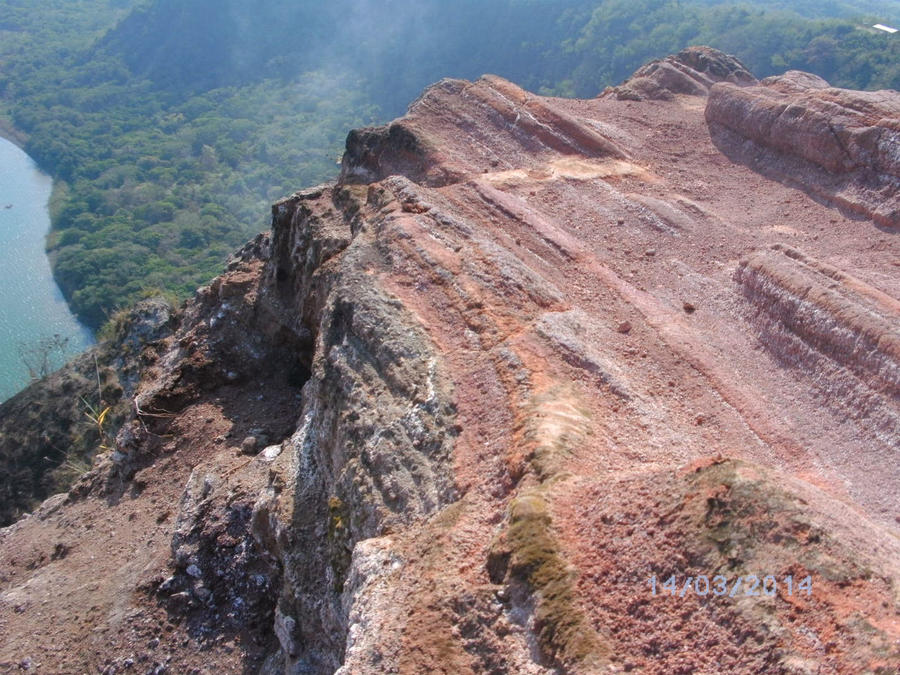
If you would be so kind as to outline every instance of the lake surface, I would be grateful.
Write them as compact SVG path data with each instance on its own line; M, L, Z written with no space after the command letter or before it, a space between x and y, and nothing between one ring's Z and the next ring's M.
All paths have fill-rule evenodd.
M64 353L54 349L52 363L58 366L93 342L91 333L74 318L53 278L45 250L45 237L51 225L47 205L52 186L51 178L39 171L32 159L19 148L5 139L0 138L0 371L0 401L5 400L28 384L29 374L21 355L23 347L33 349L44 340L50 340L56 335L69 340Z

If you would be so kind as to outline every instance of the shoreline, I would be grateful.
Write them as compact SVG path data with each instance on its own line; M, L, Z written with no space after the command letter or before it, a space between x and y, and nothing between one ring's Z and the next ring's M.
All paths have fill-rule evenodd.
M50 271L50 279L64 301L68 312L78 325L80 331L89 338L89 345L97 342L97 335L93 330L79 319L56 280L53 258L47 248L47 242L54 233L53 224L53 213L60 199L60 195L64 195L68 188L68 183L55 178L32 158L24 148L28 135L11 125L7 117L0 115L0 138L15 146L30 159L36 168L50 180L51 188L44 206L48 216L48 227L43 236L43 253Z
M25 153L25 147L28 137L26 133L14 127L6 116L0 115L0 136L19 147Z
M51 272L53 272L53 259L46 245L47 240L54 234L53 222L54 214L60 200L64 197L68 187L67 182L53 177L45 168L40 166L35 159L31 158L38 170L48 176L51 181L51 190L46 207L50 216L50 226L45 235L45 254L50 262ZM0 115L0 138L8 141L16 146L26 154L28 153L25 147L28 135L12 125L6 117ZM75 316L70 305L70 312Z
M40 166L32 157L35 167L51 179L51 189L46 206L50 224L47 231L44 235L44 253L50 267L51 277L59 290L68 308L69 312L84 329L96 340L96 333L79 319L55 279L55 271L53 258L47 248L47 242L54 233L53 224L54 212L60 199L60 195L64 195L68 187L67 183L52 176L45 168ZM5 115L0 115L0 138L12 143L26 154L28 154L25 147L28 137L26 133L16 128Z

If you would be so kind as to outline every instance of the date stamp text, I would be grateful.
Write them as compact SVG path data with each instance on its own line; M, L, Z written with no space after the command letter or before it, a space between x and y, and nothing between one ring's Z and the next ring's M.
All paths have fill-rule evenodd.
M699 596L714 596L735 598L741 596L776 597L780 587L784 595L791 596L797 595L812 596L812 576L796 577L789 575L779 578L774 575L759 576L754 574L748 574L729 579L722 575L708 576L702 575L679 578L674 574L664 580L654 575L647 580L648 585L653 596L685 597L689 593Z

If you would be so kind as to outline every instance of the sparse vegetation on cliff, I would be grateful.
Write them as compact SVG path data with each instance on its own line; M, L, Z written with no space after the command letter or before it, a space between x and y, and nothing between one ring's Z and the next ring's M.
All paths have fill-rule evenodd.
M575 405L578 400L562 387L535 397L530 407L530 415L522 421L519 431L520 443L529 448L527 469L540 483L525 490L510 503L506 530L493 544L488 563L488 573L495 583L521 584L533 596L535 628L542 653L546 660L577 670L601 667L613 653L610 645L593 627L580 604L576 589L577 573L564 557L554 532L551 511L554 485L565 479L564 463L586 434L590 412Z
M552 522L546 502L537 491L517 498L510 507L508 538L510 552L510 573L512 578L525 584L535 595L535 623L542 650L559 662L571 666L597 665L610 655L609 645L604 644L580 608L574 583L575 574L562 557L551 528Z
M0 527L7 525L54 493L67 491L80 476L90 468L94 457L99 451L111 449L117 431L130 412L132 403L129 397L147 360L141 361L141 352L146 345L166 335L171 328L172 307L160 299L149 299L119 317L114 331L103 341L62 368L37 381L15 396L0 404Z

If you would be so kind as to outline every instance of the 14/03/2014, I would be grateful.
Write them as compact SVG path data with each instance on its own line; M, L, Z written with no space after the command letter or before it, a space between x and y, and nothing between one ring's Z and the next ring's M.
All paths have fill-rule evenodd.
M773 597L777 594L779 581L775 575L767 575L761 578L753 574L736 577L732 582L722 575L713 576L711 581L707 575L688 576L682 585L674 574L664 581L658 580L655 574L647 580L653 595L666 595L684 597L689 590L700 597L709 595L735 597L740 595ZM801 579L788 575L780 582L786 586L786 595L803 594L810 596L812 592L812 579L809 575Z

